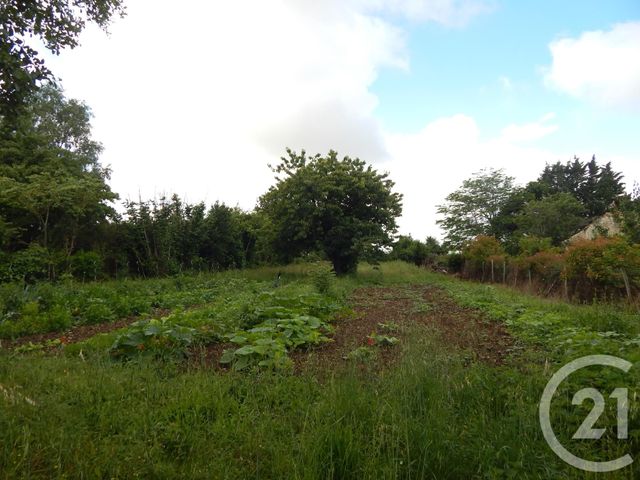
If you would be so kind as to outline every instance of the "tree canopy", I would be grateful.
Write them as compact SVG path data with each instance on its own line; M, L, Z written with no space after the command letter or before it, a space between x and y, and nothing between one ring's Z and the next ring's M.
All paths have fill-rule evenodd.
M341 274L354 271L360 258L364 255L370 254L391 243L393 235L396 231L396 219L401 213L401 194L392 191L394 185L386 173L381 174L361 160L347 157L340 159L335 151L331 151L325 156L317 155L310 157L303 151L299 154L288 149L287 154L273 170L278 175L276 183L259 201L259 209L268 219L271 242L281 261L289 261L302 254L315 251L323 253L333 264L336 273Z
M125 11L122 0L4 0L0 5L0 89L0 116L12 118L17 114L17 110L34 90L39 81L52 80L52 76L38 52L28 44L28 37L38 37L48 50L55 54L66 48L75 48L78 44L78 37L88 22L93 23L104 29L108 26L114 16L123 16Z
M117 198L107 184L110 171L98 164L98 156L103 146L92 139L90 121L91 113L86 105L72 100L67 100L57 87L49 85L31 96L27 108L19 118L18 129L9 137L0 137L0 217L11 233L5 241L14 250L35 242L46 248L52 243L70 253L76 248L78 237L94 228L114 212L109 203Z
M479 235L492 235L494 222L515 191L514 181L513 177L508 176L501 170L488 169L477 172L470 178L464 181L461 187L447 196L445 203L437 207L438 213L443 216L437 223L442 226L446 233L445 238L445 244L450 248L459 250L469 241Z
M532 200L526 204L516 220L519 227L519 234L551 239L553 245L558 245L563 241L567 239L585 225L584 213L585 209L581 203L569 193L557 193L539 200Z

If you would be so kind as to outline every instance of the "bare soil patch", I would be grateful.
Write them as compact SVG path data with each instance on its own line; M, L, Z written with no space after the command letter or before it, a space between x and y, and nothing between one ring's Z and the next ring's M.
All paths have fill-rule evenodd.
M393 346L375 346L370 348L377 350L376 366L383 369L400 358L408 327L417 326L426 326L437 333L442 343L469 352L475 360L494 365L503 364L513 345L513 340L502 324L490 320L476 310L460 306L442 289L429 285L366 287L356 290L350 299L355 313L354 318L339 319L336 324L332 342L308 352L294 352L292 356L295 362L297 371L310 369L332 370L344 364L349 354L359 347L368 346L368 337L373 332L400 338L400 344ZM385 331L381 325L395 324L400 328L394 332Z

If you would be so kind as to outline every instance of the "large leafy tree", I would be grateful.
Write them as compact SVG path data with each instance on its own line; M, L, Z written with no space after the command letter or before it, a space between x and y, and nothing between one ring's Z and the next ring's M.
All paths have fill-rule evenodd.
M20 105L34 90L38 83L44 80L51 80L51 73L37 51L27 43L30 37L37 37L49 51L57 55L63 48L75 48L78 44L78 36L88 23L94 23L105 30L114 16L122 16L124 12L123 0L1 0L0 5L0 79L0 116L14 118Z
M584 213L586 208L574 197L568 193L558 193L545 198L528 202L516 220L519 226L519 232L522 234L551 239L554 245L559 245L562 241L567 239L585 224Z
M359 258L390 244L397 227L396 219L401 213L401 194L392 191L394 184L386 174L381 174L361 160L348 157L340 159L335 151L330 151L326 156L316 155L309 158L304 151L298 154L288 149L287 154L273 170L278 175L276 184L259 199L259 209L267 218L265 234L269 236L274 250L281 261L288 261L307 252L320 251L332 262L336 273L341 274L355 271Z
M502 170L486 169L478 172L472 177L464 181L461 187L447 196L445 203L437 207L438 213L444 217L437 222L446 231L445 243L448 248L459 250L470 240L480 235L494 235L494 224L500 213L516 190L513 177L507 176Z
M5 240L5 246L10 250L18 250L32 243L39 243L42 247L64 250L68 257L77 248L79 241L86 243L80 247L89 247L94 239L98 225L114 212L109 203L118 197L108 187L109 170L101 166L97 160L102 146L92 138L90 122L91 114L87 106L77 101L67 100L59 89L49 84L30 97L28 104L18 119L17 128L10 136L0 137L0 217L8 230L11 238Z

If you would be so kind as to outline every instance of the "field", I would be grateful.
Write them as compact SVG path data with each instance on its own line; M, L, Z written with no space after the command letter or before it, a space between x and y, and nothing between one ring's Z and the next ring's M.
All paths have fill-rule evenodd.
M601 478L632 479L640 476L638 463L612 474L587 474L564 463L550 449L542 435L537 413L540 397L552 374L566 362L587 354L604 353L640 362L640 324L637 310L621 306L575 305L528 296L504 287L465 282L397 261L375 267L361 264L357 275L333 279L323 268L297 264L284 268L278 282L276 268L267 268L209 275L119 282L43 284L26 292L4 285L0 297L0 478L426 478L449 479L474 478ZM625 376L609 369L590 367L566 381L551 405L555 433L572 452L595 461L640 454L640 425L636 401L630 404L628 441L619 441L611 427L598 442L570 439L592 406L587 401L579 408L571 404L572 393L586 382L604 392L628 386L630 399L636 400L639 373L634 368ZM613 406L608 405L596 427L615 426Z

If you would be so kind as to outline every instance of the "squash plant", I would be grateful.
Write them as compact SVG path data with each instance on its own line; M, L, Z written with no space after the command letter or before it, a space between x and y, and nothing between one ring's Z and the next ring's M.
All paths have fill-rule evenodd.
M117 337L110 350L112 356L118 358L131 358L138 355L167 356L184 356L188 346L192 344L197 330L175 324L164 318L162 319L143 320L134 323L124 332Z

